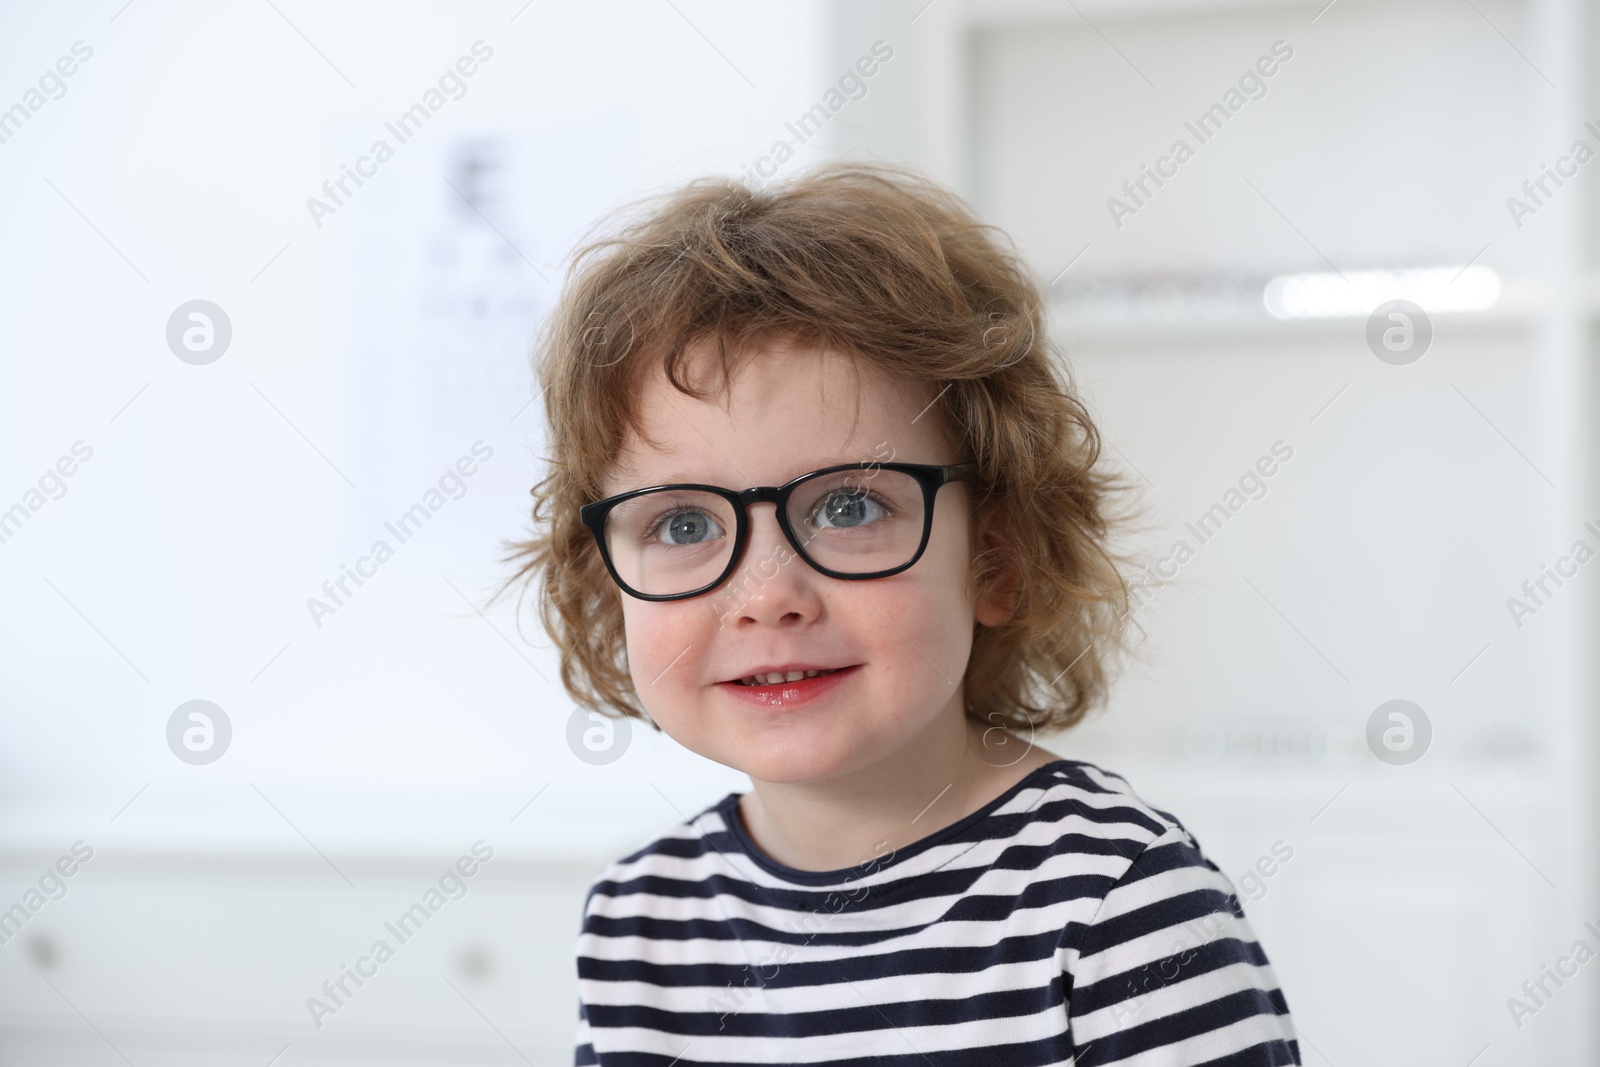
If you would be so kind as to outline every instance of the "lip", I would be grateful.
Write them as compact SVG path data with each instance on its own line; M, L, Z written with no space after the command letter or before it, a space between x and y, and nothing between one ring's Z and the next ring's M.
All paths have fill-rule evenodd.
M829 664L794 662L789 662L784 664L759 666L745 671L735 676L725 680L725 682L737 683L740 679L760 674L777 673L787 673L795 671L816 671L839 670L844 669L835 664Z
M739 677L747 677L753 674L797 670L835 670L832 674L767 685L745 686L735 680L716 683L716 688L743 702L762 708L784 710L807 704L833 692L850 681L859 670L860 663L841 668L802 665L762 668Z

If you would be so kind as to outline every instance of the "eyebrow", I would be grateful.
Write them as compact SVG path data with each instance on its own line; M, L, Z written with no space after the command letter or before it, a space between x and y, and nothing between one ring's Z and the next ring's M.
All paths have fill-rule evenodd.
M718 485L717 480L694 476L679 470L675 470L659 478L629 487L616 490L617 494L658 486L684 484ZM797 464L793 473L776 484L781 484L817 470L855 463L889 462L870 457L861 459L839 459L823 462L813 460L807 465ZM735 486L723 484L722 488L737 489L749 488L747 486Z

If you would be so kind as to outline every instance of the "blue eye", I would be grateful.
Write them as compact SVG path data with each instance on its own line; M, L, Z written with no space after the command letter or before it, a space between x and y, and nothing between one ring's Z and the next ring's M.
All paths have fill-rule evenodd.
M830 494L820 502L814 515L810 521L816 528L854 528L870 524L888 516L887 510L865 490L841 490Z
M652 533L653 537L669 545L686 546L701 544L715 539L725 532L720 524L706 512L698 510L681 510L662 517L657 523Z

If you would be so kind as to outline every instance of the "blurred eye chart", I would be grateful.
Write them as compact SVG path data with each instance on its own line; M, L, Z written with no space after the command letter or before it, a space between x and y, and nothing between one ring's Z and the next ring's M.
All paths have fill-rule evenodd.
M416 136L400 144L390 123L381 139L409 158L403 166L379 163L370 131L352 131L341 139L337 156L377 172L360 187L350 180L337 220L342 231L344 359L337 406L353 416L342 423L349 478L361 488L345 511L342 535L326 562L332 574L372 556L364 571L380 566L381 543L416 565L441 565L463 556L482 563L498 556L498 538L522 529L528 488L536 478L543 419L530 360L535 333L555 294L564 259L587 226L622 201L625 192L610 176L622 174L630 137L621 121L546 130Z

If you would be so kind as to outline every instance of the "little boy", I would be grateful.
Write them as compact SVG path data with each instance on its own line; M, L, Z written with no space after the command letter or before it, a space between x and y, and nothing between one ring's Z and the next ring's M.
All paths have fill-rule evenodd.
M1098 465L1100 436L1048 346L1040 291L1010 246L944 189L897 168L836 165L757 192L726 180L699 180L580 252L540 350L551 455L517 576L538 582L541 617L561 652L563 683L581 707L645 720L694 752L747 774L752 782L611 865L587 895L577 947L580 1000L575 1064L1035 1065L1264 1065L1301 1063L1285 999L1229 883L1176 818L1144 803L1118 774L1032 747L1035 733L1067 729L1104 697L1112 661L1124 647L1129 594L1110 543L1121 480Z

